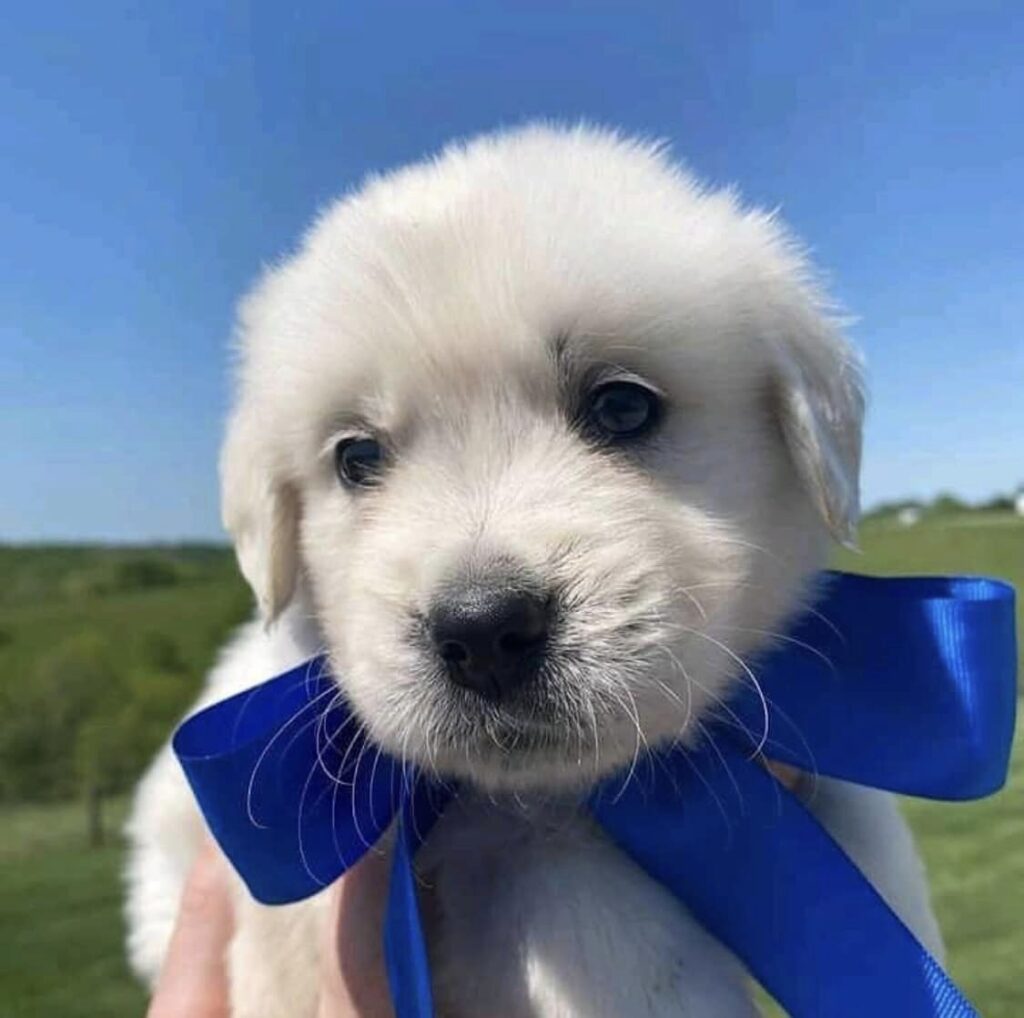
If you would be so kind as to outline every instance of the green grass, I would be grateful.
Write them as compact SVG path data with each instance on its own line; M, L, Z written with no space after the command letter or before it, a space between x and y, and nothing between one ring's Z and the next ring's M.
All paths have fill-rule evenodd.
M0 1018L120 1018L144 1013L144 997L124 965L120 875L122 848L116 840L100 850L85 847L83 814L77 803L40 806L3 806L0 815ZM1020 1018L1024 1011L1024 734L1019 730L1011 780L1004 792L985 802L955 805L911 801L905 804L929 868L938 912L949 945L950 969L986 1018ZM0 649L1 681L17 681L16 664L26 666L59 635L78 629L98 630L117 640L126 655L144 654L147 633L170 634L193 669L206 663L215 642L244 609L244 595L225 555L203 551L198 566L187 560L179 586L80 597L81 583L63 580L58 552L36 551L49 556L39 578L31 578L32 555L19 550L20 584L36 584L31 602L0 598L0 628L6 635ZM880 521L867 524L862 535L863 555L840 555L839 567L872 573L971 572L1004 576L1024 591L1024 524L1010 515L929 520L909 529ZM74 552L72 558L80 574L106 567L94 552ZM109 812L108 830L117 828L124 805L120 799Z
M144 1014L146 996L130 975L125 962L120 877L123 849L119 839L100 849L86 847L81 809L76 803L55 805L5 807L0 823L0 1018L127 1018ZM109 829L119 828L124 809L123 799L109 808Z
M906 803L906 811L919 840L931 880L935 906L946 939L950 972L986 1018L1018 1018L1024 1014L1024 801L1024 729L1018 728L1010 782L999 795L981 802L952 805L915 801Z

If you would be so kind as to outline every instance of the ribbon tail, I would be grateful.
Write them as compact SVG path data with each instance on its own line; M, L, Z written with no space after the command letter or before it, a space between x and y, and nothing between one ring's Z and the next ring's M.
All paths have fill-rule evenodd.
M403 803L397 824L385 920L384 939L385 961L391 997L397 1018L430 1018L434 1015L428 956L419 907L413 861L415 854L450 798L451 792L419 782Z
M638 775L614 797L606 790L591 800L592 812L611 837L648 873L674 893L712 934L729 947L793 1018L862 1018L865 1014L898 1015L902 1018L976 1018L977 1012L810 813L740 749L722 739L719 756L681 751L664 758L665 768L651 768L650 782Z

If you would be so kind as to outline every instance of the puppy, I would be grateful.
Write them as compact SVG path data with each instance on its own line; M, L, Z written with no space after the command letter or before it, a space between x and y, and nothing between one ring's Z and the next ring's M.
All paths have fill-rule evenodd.
M630 766L648 746L699 740L710 712L745 676L744 659L762 648L799 608L834 539L851 541L856 521L862 399L858 362L838 332L802 252L773 216L741 207L733 193L702 189L657 146L595 129L534 126L451 147L432 160L371 180L322 214L295 255L268 274L241 307L239 385L222 457L224 518L261 615L228 648L211 676L204 704L259 682L326 648L338 682L373 740L390 752L465 785L416 861L435 900L428 934L438 1010L443 1016L735 1018L756 1013L741 966L670 897L594 829L575 805L597 778ZM136 971L152 980L160 965L201 824L178 768L165 749L140 785L130 823L129 950ZM312 1017L321 898L276 909L258 906L240 888L230 964L236 1018ZM930 950L942 955L920 862L891 797L822 779L810 805Z

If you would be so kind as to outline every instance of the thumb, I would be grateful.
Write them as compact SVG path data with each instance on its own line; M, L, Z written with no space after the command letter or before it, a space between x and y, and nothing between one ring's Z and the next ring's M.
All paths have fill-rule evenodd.
M147 1018L229 1018L230 1011L225 962L225 953L232 934L231 904L224 865L214 844L210 841L202 849L188 876L182 895L175 927L148 1012Z

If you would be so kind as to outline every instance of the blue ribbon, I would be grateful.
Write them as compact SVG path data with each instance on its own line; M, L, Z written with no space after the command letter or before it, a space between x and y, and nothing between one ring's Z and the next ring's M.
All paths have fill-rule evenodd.
M793 1018L861 1018L865 1013L915 1018L960 1018L978 1013L813 817L752 757L751 748L763 742L764 755L811 771L906 794L952 800L982 798L1005 782L1015 721L1016 669L1013 589L984 578L878 578L825 573L820 598L776 648L751 664L768 702L770 725L765 733L763 702L746 686L716 720L713 743L687 751L677 747L655 752L628 776L616 775L596 788L586 804L593 816L629 856L687 905L701 923L735 952ZM428 1018L433 1014L428 966L412 871L415 853L454 791L370 745L319 657L203 711L180 726L173 744L209 827L256 899L269 904L296 901L327 886L357 861L397 818L397 833L385 927L389 983L398 1018Z

